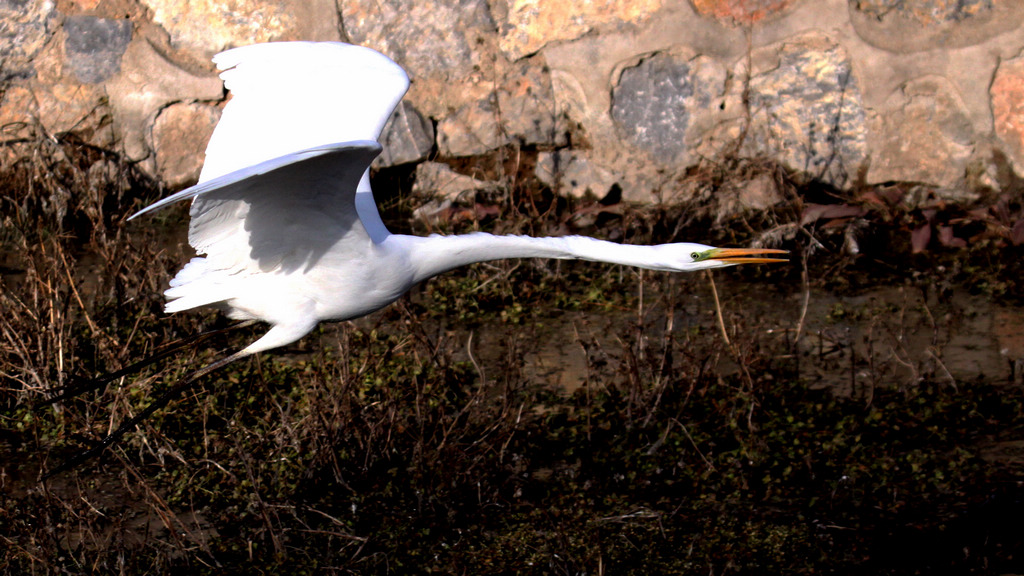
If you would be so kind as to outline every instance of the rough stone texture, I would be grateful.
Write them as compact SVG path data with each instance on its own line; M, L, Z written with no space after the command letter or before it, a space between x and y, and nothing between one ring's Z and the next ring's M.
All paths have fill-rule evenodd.
M1001 63L991 87L995 132L1019 174L1024 174L1024 55Z
M713 200L716 214L716 221L722 222L735 217L758 212L765 210L785 200L784 196L772 175L761 173L739 186L731 185L719 191Z
M503 78L507 62L496 47L497 35L485 0L436 0L429 2L418 0L347 0L338 3L344 32L349 42L373 48L389 56L405 68L413 81L408 97L422 114L439 120L462 107L486 97Z
M100 145L108 145L112 143L112 135L105 133L97 137L93 137L102 117L106 116L111 112L104 102L104 94L100 88L94 85L85 85L66 80L55 84L45 85L33 84L33 97L36 105L34 119L38 120L43 129L50 135L62 135L71 131L79 132L90 141Z
M983 12L991 11L996 0L954 0L927 1L917 0L858 0L852 3L854 9L874 17L880 20L896 15L915 20L927 25L932 25L974 17Z
M191 167L170 168L172 153L201 159L201 145L186 145L172 152L172 123L203 120L194 103L217 105L225 96L208 58L221 48L270 39L344 39L383 50L407 69L413 81L403 109L384 137L389 150L378 164L421 162L425 157L487 154L510 143L534 148L557 169L537 168L552 188L569 193L605 188L614 179L626 200L645 201L670 197L674 182L697 161L735 154L768 158L840 187L850 186L850 174L862 173L871 181L910 179L943 198L966 199L965 188L1009 189L1024 170L1020 57L1024 54L1024 1L991 0L611 0L271 0L0 0L0 57L3 63L0 125L8 138L33 123L54 137L70 130L94 144L121 147L144 168L171 180L186 179Z
M333 0L139 0L151 10L154 22L164 27L170 35L172 44L177 48L194 51L202 55L204 61L219 51L232 47L254 43L281 40L338 40L338 15Z
M444 156L469 156L482 154L506 144L507 140L501 132L497 116L496 98L492 95L482 100L465 105L456 112L438 123L437 130L438 151Z
M45 82L36 78L24 84L11 86L5 90L0 98L0 137L9 138L28 137L37 125L49 136L59 136L73 130L86 139L96 144L105 146L113 144L112 135L107 131L97 132L101 119L110 111L104 104L104 93L97 86L81 84L72 77L66 78L54 77L44 73Z
M56 41L50 42L37 53L33 61L34 76L8 87L0 104L0 120L8 136L24 136L28 134L30 125L39 126L48 136L58 136L73 130L83 137L99 145L109 145L112 141L109 130L100 130L103 118L111 112L104 103L105 95L101 86L81 83L67 68L63 42L58 37Z
M119 20L100 18L89 16L70 16L64 21L65 39L65 51L71 71L80 82L93 84L103 82L119 71L120 61L132 37L132 23L128 20Z
M374 161L374 167L385 167L411 163L426 160L433 149L435 134L433 126L428 119L423 118L409 102L402 102L393 114L383 131L381 138L382 151L379 157Z
M850 17L859 34L870 43L885 49L900 52L908 52L935 49L947 49L972 45L1019 27L1024 13L1024 4L1016 0L850 0Z
M0 138L7 139L17 138L26 135L27 123L38 117L38 108L31 90L22 86L13 86L3 92L0 102Z
M857 81L846 51L823 35L815 34L757 51L754 55L749 97L752 122L741 149L745 155L774 157L789 167L841 188L848 184L848 177L856 172L867 156L866 118ZM743 77L742 65L734 76Z
M510 59L515 60L534 53L549 43L576 39L596 28L618 26L645 22L662 7L662 0L492 0L491 10L498 27L500 36L498 44Z
M33 73L33 59L42 48L49 36L48 25L54 13L54 3L48 0L0 0L0 61L4 65L0 69L0 81L21 77L30 77Z
M692 0L695 9L699 14L734 23L747 25L761 21L776 15L792 4L795 0Z
M463 198L468 194L479 191L488 191L496 189L499 185L495 183L481 180L453 171L447 164L435 162L425 162L417 165L413 193L435 197L444 200L454 201Z
M450 209L456 202L472 200L473 195L479 191L493 191L501 188L498 183L479 180L470 176L454 172L447 164L432 162L424 162L416 166L413 193L429 199L412 213L415 218L426 221L434 220L441 214Z
M497 97L501 122L503 131L518 143L526 145L562 146L568 143L567 133L568 129L566 119L556 107L550 74L541 57L527 60L518 62L507 75L507 81L498 89Z
M193 153L197 150L204 150L220 116L220 109L210 105L198 103L177 103L162 109L156 118L152 130L152 147L156 155L157 175L172 189L178 189L195 183L198 179L203 163L203 155Z
M489 33L494 28L485 0L442 0L434 2L425 2L414 0L401 0L386 2L378 0L357 0L339 2L343 27L352 42L374 48L388 55L405 67L414 79L424 77L459 78L483 63L475 48L480 37Z
M973 152L975 136L963 103L949 83L940 77L929 77L909 82L887 102L884 113L872 115L869 131L872 155L870 168L867 177L868 183L895 181L921 182L951 188L962 183Z
M180 69L153 48L149 42L139 39L130 44L122 60L121 71L107 82L106 86L111 104L114 109L114 127L121 140L125 155L132 160L142 160L151 156L146 137L158 113L169 104L182 101L197 100L220 100L223 96L223 87L219 78L212 74L205 77L196 76ZM198 147L193 154L201 155L203 149Z
M598 198L604 198L612 188L621 182L621 178L613 172L590 161L585 152L573 150L558 150L551 152L543 152L539 154L535 174L539 181L548 186L558 194L580 198L589 193Z
M568 125L566 117L557 107L551 80L546 68L524 60L512 67L506 80L495 92L464 106L438 123L438 142L440 154L448 156L468 156L482 154L510 143L529 146L565 146L568 141Z
M682 160L686 154L687 132L693 116L708 110L712 101L724 91L725 71L707 59L700 58L693 60L682 55L667 53L659 53L643 60L637 65L623 70L618 83L613 90L611 115L624 139L636 147L648 151L659 163L670 164Z

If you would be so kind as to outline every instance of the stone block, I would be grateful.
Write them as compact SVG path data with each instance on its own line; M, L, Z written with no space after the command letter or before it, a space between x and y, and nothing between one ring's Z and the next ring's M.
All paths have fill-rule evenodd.
M559 194L577 198L583 197L589 193L599 199L604 198L614 186L621 185L621 177L611 170L601 166L589 158L585 151L563 149L539 154L535 173L538 180Z
M199 103L175 103L161 110L153 123L152 134L152 148L155 153L157 174L170 189L184 188L197 182L205 158L201 152L206 146L220 117L220 109L212 105Z
M420 115L410 103L403 101L395 110L382 132L381 141L383 149L380 155L374 162L374 167L386 167L423 161L427 159L434 148L434 129L430 120Z
M878 183L891 181L918 182L950 189L962 183L974 149L974 134L965 106L952 85L941 77L927 77L908 82L884 104L884 109L871 115L870 127L871 163L867 176L868 183Z
M995 133L1012 163L1017 174L1024 176L1024 55L1005 61L1000 64L990 88L994 120Z
M637 64L622 70L617 84L612 91L611 117L625 142L644 151L661 164L672 165L685 161L688 156L688 145L693 136L688 132L695 116L705 115L710 112L711 104L725 89L725 71L707 58L692 58L682 54L667 52L654 54L644 58Z
M0 71L0 80L31 77L34 73L34 64L33 60L43 47L51 35L51 22L55 14L55 6L51 0L29 0L13 1L9 0L0 2L0 62L4 63Z
M113 117L115 130L121 138L124 153L132 160L141 160L152 156L146 139L158 114L164 107L176 102L200 100L215 101L223 98L223 87L219 78L211 72L209 76L198 76L183 70L154 49L150 43L140 38L130 44L124 55L120 72L105 83L106 89L114 112ZM144 165L152 172L156 166ZM199 155L201 148L194 152Z
M842 189L867 159L867 119L857 79L847 52L827 36L814 33L760 49L752 56L753 68L750 75L749 96L750 125L745 133L740 152L747 157L774 157L790 168ZM741 65L732 76L742 79L746 73ZM735 94L734 99L742 99L741 94Z
M260 42L288 40L339 40L338 12L334 0L140 0L150 11L154 22L169 32L172 46L198 54L198 60L206 60L224 49Z
M576 39L597 28L643 23L662 7L662 0L492 0L491 11L499 30L499 46L512 61L535 53L550 43Z
M90 16L69 16L64 21L65 39L65 52L69 68L80 82L92 84L103 82L115 74L120 70L121 59L132 37L132 22L124 19L109 19Z

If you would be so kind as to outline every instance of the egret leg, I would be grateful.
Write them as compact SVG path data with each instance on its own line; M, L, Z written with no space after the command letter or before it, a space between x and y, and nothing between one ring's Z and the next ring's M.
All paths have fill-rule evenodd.
M100 388L112 381L127 375L133 374L154 363L170 356L182 349L199 343L213 336L254 324L256 320L248 320L222 328L210 330L176 340L161 347L155 353L124 368L90 379L80 381L66 386L52 388L46 392L61 392L55 396L49 397L35 404L33 408L38 409L50 404L63 401Z
M193 385L199 379L235 361L252 354L244 350L241 350L214 362L188 375L169 389L131 418L123 423L113 432L104 438L93 447L77 454L43 476L42 480L48 479L60 473L73 468L98 455L104 450L115 443L138 424L157 410L166 406L170 401Z

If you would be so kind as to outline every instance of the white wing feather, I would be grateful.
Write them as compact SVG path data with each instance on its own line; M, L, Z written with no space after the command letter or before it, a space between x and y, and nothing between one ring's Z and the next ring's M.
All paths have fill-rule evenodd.
M250 45L222 52L214 57L226 86L232 94L206 150L206 160L199 182L204 181L298 151L343 141L378 140L386 122L408 88L408 77L400 67L385 56L368 48L339 43L286 42Z
M408 87L408 77L396 63L371 49L340 43L287 42L251 45L222 52L213 58L231 95L207 147L205 163L198 184L147 207L132 218L181 200L193 199L188 242L200 253L177 274L167 292L169 312L223 302L233 317L259 317L285 331L288 314L286 302L275 302L283 311L280 318L272 318L262 309L274 307L245 304L259 299L257 277L263 282L278 282L313 269L326 254L337 259L339 246L381 242L389 235L381 220L369 187L368 166L380 149L377 139ZM309 328L306 323L290 327L296 334Z
M286 166L333 152L340 148L363 148L380 152L380 145L376 141L365 140L363 141L342 142L299 151L279 157L270 159L206 181L180 191L168 197L158 201L140 210L128 218L128 221L150 212L158 210L177 202L195 197L206 192L231 185L245 179L259 176Z
M274 166L267 170L246 169L200 184L167 199L173 201L193 197L189 242L204 258L194 258L174 278L166 295L169 300L166 309L171 312L227 301L243 298L253 287L253 277L262 274L300 274L315 267L325 255L345 241L367 246L372 242L357 213L354 198L360 177L381 148L376 142L339 143L291 155L292 162L276 160L262 163L260 167Z
M378 140L386 123L408 88L409 80L403 69L387 57L369 48L334 42L284 42L250 45L222 52L214 57L214 61L223 72L221 76L232 95L208 145L200 182L297 151L343 141ZM374 203L367 169L359 183L356 204L364 225L375 242L381 242L388 234Z

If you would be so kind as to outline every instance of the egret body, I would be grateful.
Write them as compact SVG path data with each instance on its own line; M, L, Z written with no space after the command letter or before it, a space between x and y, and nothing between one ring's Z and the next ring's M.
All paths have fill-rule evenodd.
M630 246L579 236L541 238L485 234L422 237L389 233L379 215L370 189L369 166L381 149L377 141L387 121L410 84L407 75L396 63L372 49L340 43L285 42L252 45L222 52L213 59L232 95L206 149L206 160L198 184L147 207L132 218L182 200L192 199L189 241L199 254L171 279L166 312L176 312L203 306L219 307L233 319L262 321L272 326L265 335L235 355L239 357L289 344L309 333L320 321L353 319L389 305L418 282L465 264L507 258L581 259L667 271L690 271L777 260L768 256L785 251L764 249L721 249L694 243Z
M222 52L213 58L231 95L209 143L198 184L142 209L131 218L191 198L189 241L198 254L177 273L166 292L168 314L205 306L218 307L233 319L266 322L271 328L252 344L188 375L98 443L47 474L52 476L96 455L198 379L238 359L297 341L322 321L354 319L389 305L420 281L469 263L509 258L581 259L667 271L692 271L749 263L775 262L783 250L718 248L694 243L629 246L578 236L540 238L486 234L413 236L389 233L381 220L370 188L369 165L381 150L377 139L410 83L400 66L372 49L340 43L285 42L252 45ZM47 401L57 401L97 387L169 354L174 345L148 359L66 391Z

